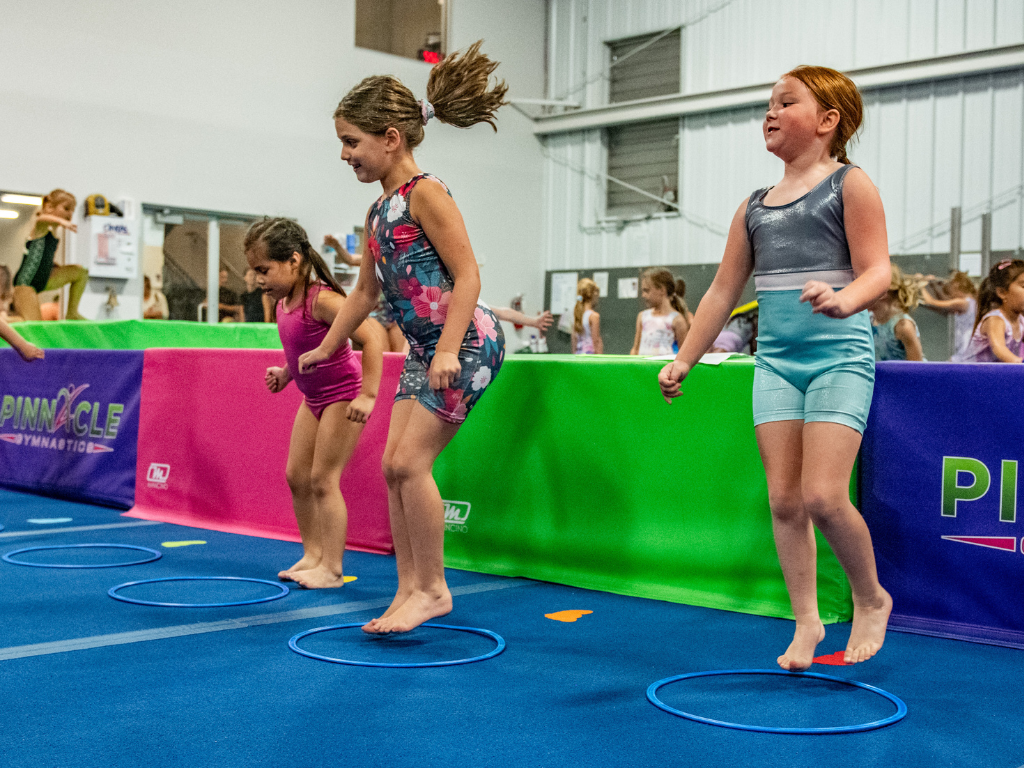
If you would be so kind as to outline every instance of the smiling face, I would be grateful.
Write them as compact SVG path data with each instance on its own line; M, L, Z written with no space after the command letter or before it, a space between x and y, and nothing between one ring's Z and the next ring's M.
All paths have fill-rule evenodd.
M341 159L350 165L359 181L365 183L379 181L385 177L397 159L397 150L401 143L401 137L396 128L388 128L384 135L368 134L339 116L335 121L337 135L342 144Z
M820 137L825 137L827 147L828 137L838 124L839 115L837 110L823 110L814 96L804 83L793 77L786 76L779 80L773 88L762 128L767 150L785 160L794 156Z
M269 259L266 252L266 246L258 241L253 247L246 251L246 259L249 267L255 274L256 285L266 294L270 295L275 301L288 297L294 290L298 283L300 258L297 253L293 253L289 260L282 262Z

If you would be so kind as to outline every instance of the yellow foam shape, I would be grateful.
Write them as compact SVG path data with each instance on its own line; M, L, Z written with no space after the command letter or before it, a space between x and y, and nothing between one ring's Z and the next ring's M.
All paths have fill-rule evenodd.
M576 621L584 615L591 614L594 612L590 610L566 610L544 615L545 617L553 620L570 623Z
M344 576L343 578L343 582L345 583L349 583L355 581L359 577L353 576Z
M165 542L161 544L162 547L169 548L181 547L193 545L204 545L208 542L200 540L190 540L188 541L175 541Z

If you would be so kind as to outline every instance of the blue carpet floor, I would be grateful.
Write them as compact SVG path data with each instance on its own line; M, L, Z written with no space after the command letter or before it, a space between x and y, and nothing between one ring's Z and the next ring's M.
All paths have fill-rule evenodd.
M273 581L277 571L298 559L300 545L163 524L80 530L94 526L138 523L107 509L0 490L0 555L23 547L78 543L119 543L161 550L161 560L138 566L73 570L23 567L0 561L0 765L12 768L178 766L339 766L370 761L391 766L767 766L867 766L1019 768L1024 762L1019 675L1024 666L1022 651L891 632L879 657L856 667L815 666L812 670L869 683L903 698L910 714L895 726L859 734L804 736L744 732L695 723L667 714L646 701L646 686L665 677L702 670L770 668L791 637L790 622L454 570L448 572L456 609L442 623L491 629L508 642L503 654L481 663L429 669L386 669L337 665L305 658L288 649L289 637L314 627L364 621L382 612L396 588L393 558L354 552L346 554L346 573L358 578L339 591L293 591L278 601L226 608L162 608L121 603L107 596L108 588L130 581L181 576L239 576ZM665 703L710 717L764 725L814 727L878 720L894 710L884 699L846 685L774 676L704 678L673 684L660 691ZM404 637L372 638L355 628L307 637L301 646L316 653L360 660L418 661L486 654L495 643L477 635L423 628ZM272 587L225 582L173 582L130 589L134 597L181 602L229 601L273 594ZM114 562L131 552L69 550L22 556L48 562ZM843 648L849 626L837 625L818 649L823 655ZM545 617L559 611L591 611L570 623ZM168 549L164 542L206 541Z

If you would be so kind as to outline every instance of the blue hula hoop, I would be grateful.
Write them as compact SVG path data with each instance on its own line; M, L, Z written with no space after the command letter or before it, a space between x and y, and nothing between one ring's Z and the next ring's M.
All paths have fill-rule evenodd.
M860 682L824 674L808 672L790 672L783 670L759 669L742 669L699 672L669 677L651 684L647 690L647 697L652 704L671 714L698 722L738 730L768 733L811 735L851 733L857 733L876 729L891 725L903 719L907 713L907 706L901 699L879 688ZM760 726L725 722L688 713L669 706L657 698L657 691L665 685L685 679L722 675L742 675L744 674L763 674L813 678L836 682L863 689L879 695L891 702L898 708L895 714L883 719L858 725L802 728Z
M108 596L120 601L139 605L163 607L225 607L247 605L272 601L286 596L290 591L287 586L274 582L259 579L238 577L197 576L199 577L172 577L143 580L125 583L108 589ZM132 586L152 583L174 581L210 581L242 581L269 585L278 588L280 592L267 597L241 601L216 603L178 603L149 601L126 597L116 593L121 589Z
M43 568L62 568L73 569L121 567L148 563L159 559L163 556L159 551L139 546L119 544L69 544L29 547L16 550L3 555L2 559L7 562L18 565ZM15 555L32 551L64 549L74 549L76 548L110 548L134 550L149 553L150 557L132 562L107 564L51 564L26 562L13 559Z
M486 654L463 659L445 661L410 663L390 663L347 660L315 654L298 647L298 641L307 636L328 631L358 627L363 625L358 622L317 628L299 633L289 640L289 648L296 653L313 659L346 665L385 668L421 668L451 666L471 663L481 661L495 657L505 649L506 643L500 635L488 630L475 628L429 623L419 625L424 628L438 628L466 632L490 638L496 642L496 647Z

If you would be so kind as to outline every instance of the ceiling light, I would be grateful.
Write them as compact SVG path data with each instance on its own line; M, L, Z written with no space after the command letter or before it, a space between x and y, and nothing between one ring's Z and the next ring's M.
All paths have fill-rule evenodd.
M17 211L11 210L0 209L0 218L7 219L16 219L20 216Z
M8 193L0 196L0 202L10 204L19 204L36 206L40 206L43 202L42 197Z

